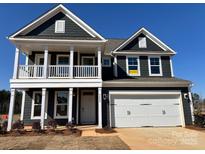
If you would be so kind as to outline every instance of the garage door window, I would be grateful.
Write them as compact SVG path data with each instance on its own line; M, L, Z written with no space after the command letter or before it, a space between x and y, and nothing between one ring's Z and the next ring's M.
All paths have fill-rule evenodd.
M139 76L140 75L140 71L139 67L140 69L139 62L139 57L127 57L126 62L127 60L127 74L130 76Z

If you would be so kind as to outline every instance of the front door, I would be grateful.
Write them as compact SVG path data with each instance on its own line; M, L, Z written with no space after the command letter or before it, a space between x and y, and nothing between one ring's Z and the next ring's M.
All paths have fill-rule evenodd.
M96 110L95 103L96 105L95 100L95 90L82 90L81 93L81 101L80 110L81 120L81 124L95 124L96 122Z

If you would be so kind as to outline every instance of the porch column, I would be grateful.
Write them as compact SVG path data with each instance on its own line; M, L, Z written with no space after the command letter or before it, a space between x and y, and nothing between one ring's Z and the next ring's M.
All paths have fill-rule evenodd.
M74 47L70 47L70 77L73 78L73 63L74 59L73 61L74 57Z
M102 72L101 74L102 70L101 59L101 49L102 48L98 47L98 52L97 50L98 54L98 78L102 78L101 75L102 77Z
M26 93L24 89L22 92L22 97L21 110L20 120L22 121L23 119L24 113L25 99ZM26 67L28 64L29 57L26 53L25 55L26 56L25 59L26 57L25 62Z
M20 52L18 48L16 48L15 54L14 65L13 78L13 79L17 79L18 75L18 71L19 59L19 52Z
M98 89L98 128L102 128L102 89L100 86Z
M24 113L25 99L26 94L25 90L23 91L22 92L22 97L21 110L20 120L22 121L23 119Z
M44 71L43 77L46 78L47 78L48 62L48 51L47 47L44 51L44 67L43 71L44 69L43 73Z
M10 131L12 126L13 116L14 111L15 99L15 95L16 89L11 89L10 100L9 110L8 121L7 131Z
M42 91L42 96L41 109L41 129L44 129L45 113L45 109L46 97L46 88L43 88Z
M117 77L118 76L117 67L117 56L114 56L114 76Z
M73 88L69 88L69 96L68 109L68 122L71 123L72 123L72 111L73 97Z

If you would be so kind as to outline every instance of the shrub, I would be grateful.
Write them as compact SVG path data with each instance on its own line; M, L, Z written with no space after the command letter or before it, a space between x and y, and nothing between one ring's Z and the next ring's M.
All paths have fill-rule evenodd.
M36 132L41 132L41 127L40 122L33 122L32 125L32 130Z
M4 121L1 126L0 129L0 134L5 134L7 132L7 128L8 122L6 121Z
M57 128L57 122L54 120L50 120L48 123L48 128L53 129L53 130Z
M66 125L66 128L72 131L73 129L74 131L75 126L72 122L68 122Z
M17 121L14 123L13 122L12 128L13 130L17 130L18 131L24 129L24 125L22 121L19 120Z
M195 119L194 123L196 126L204 128L205 126L205 116L199 115L195 115Z

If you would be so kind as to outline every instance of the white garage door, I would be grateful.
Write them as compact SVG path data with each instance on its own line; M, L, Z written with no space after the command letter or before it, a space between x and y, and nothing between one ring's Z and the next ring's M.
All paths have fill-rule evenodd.
M111 123L112 127L135 127L156 126L177 126L181 125L180 110L180 102L179 95L112 95L111 98Z

